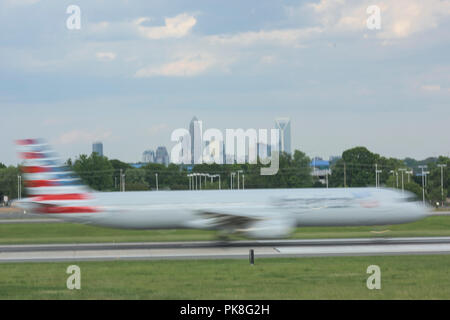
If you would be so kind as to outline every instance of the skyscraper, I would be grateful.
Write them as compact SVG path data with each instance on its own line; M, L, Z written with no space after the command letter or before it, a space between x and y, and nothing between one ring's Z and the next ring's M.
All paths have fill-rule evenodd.
M99 156L103 156L103 146L102 142L94 142L92 146L92 150L93 154L94 152L98 154Z
M153 150L145 150L143 154L143 162L146 163L154 163L155 161L155 154Z
M280 136L279 147L279 151L281 152L285 152L289 154L291 154L291 131L290 118L276 118L275 121L275 128L280 130L279 131Z
M155 156L155 163L163 164L167 166L168 165L170 161L168 152L165 146L160 146L156 149Z
M202 152L203 148L202 135L202 121L198 120L198 118L194 116L191 121L190 124L189 130L191 139L191 159L192 159L191 163L193 164L197 163L201 163Z

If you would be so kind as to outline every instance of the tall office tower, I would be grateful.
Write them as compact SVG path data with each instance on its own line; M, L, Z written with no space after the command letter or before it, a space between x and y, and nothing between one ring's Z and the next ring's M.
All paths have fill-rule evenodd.
M147 150L143 152L143 163L154 163L155 161L155 154L153 150Z
M291 154L291 131L290 118L278 118L276 119L275 120L275 128L280 130L279 131L280 136L279 147L279 151L281 152L285 152L289 154Z
M189 130L191 138L191 159L192 159L191 163L193 164L197 164L202 163L201 159L202 159L203 144L202 139L202 121L198 120L198 118L194 116L191 121L190 124Z
M103 144L100 142L94 142L92 146L92 150L93 154L95 151L99 156L103 156Z
M155 163L163 164L167 166L169 166L168 165L170 161L168 152L165 146L160 146L156 149L155 156Z

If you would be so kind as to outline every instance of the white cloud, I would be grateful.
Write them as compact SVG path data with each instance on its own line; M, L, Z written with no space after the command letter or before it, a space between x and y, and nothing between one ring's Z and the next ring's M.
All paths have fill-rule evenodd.
M450 0L429 0L425 1L419 0L388 0L377 2L370 0L352 0L348 1L342 0L335 1L325 0L321 0L319 3L307 4L301 7L302 10L289 9L290 14L305 14L305 9L310 11L318 22L324 27L325 31L334 33L338 32L367 31L366 22L369 16L365 10L371 5L376 5L380 7L381 11L381 30L376 31L376 36L381 39L386 40L406 38L418 33L425 32L438 26L442 21L450 16Z
M186 57L182 59L178 60L159 66L152 66L138 70L135 75L135 77L140 78L156 76L177 77L191 76L195 76L203 73L210 68L216 63L215 59L212 56L203 54L205 55L198 55Z
M54 143L63 145L67 144L84 143L91 143L95 141L102 140L109 138L111 135L111 131L95 132L90 132L79 130L74 130L64 133L58 137Z
M429 92L437 92L441 90L441 89L440 85L432 84L427 84L429 85L424 85L420 88L423 90Z
M150 39L176 38L180 38L189 34L192 29L196 24L197 20L193 16L183 13L171 18L165 18L165 25L158 27L150 27L142 25L145 22L150 21L150 19L146 17L140 18L134 21L135 26L136 25L139 32L143 37Z
M209 42L214 45L239 45L248 46L260 43L270 43L300 46L299 41L308 39L313 36L321 33L322 29L318 27L313 27L312 28L284 29L268 30L270 31L263 30L255 32L245 32L227 35L216 35L208 37Z
M6 5L11 6L22 6L31 5L36 3L40 1L41 0L7 0L6 3Z
M96 55L97 59L101 61L111 61L115 59L116 58L116 54L112 52L97 52Z

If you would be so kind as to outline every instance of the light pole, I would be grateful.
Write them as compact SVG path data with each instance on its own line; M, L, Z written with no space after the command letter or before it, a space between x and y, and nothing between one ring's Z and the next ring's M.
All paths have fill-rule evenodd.
M378 188L378 173L377 164L375 164L375 174L376 184L376 188Z
M234 179L235 174L236 176L236 172L231 172L231 190L233 190L233 184L234 180L233 182Z
M346 181L346 164L344 161L344 188L348 187L347 186Z
M213 178L218 177L219 179L219 190L221 190L221 181L220 174L215 174L217 175L212 175L211 178L212 180L211 181L213 182Z
M245 188L245 174L242 174L242 181L243 179L242 184L243 182L242 187L243 191Z
M376 174L377 172L377 188L379 188L380 184L380 173L382 173L382 170L377 170Z
M160 190L159 189L158 182L158 173L155 173L156 181L156 191Z
M239 174L244 172L242 171L244 170L239 170L237 171L238 181L238 188L237 189L241 188L240 187L240 185Z
M438 164L437 166L441 168L441 188L442 204L442 208L444 205L444 200L443 183L443 168L448 166L445 164Z
M414 174L413 173L413 172L411 169L410 171L406 171L406 173L408 176L408 184L410 181L410 175Z
M396 178L396 187L398 190L399 186L398 175L398 171L395 172Z
M120 171L120 175L119 179L120 177L119 181L120 187L120 192L123 192L123 185L122 181L123 177L123 172L121 168Z
M198 190L198 184L197 173L194 173L193 175L195 182L195 190Z
M18 185L17 192L17 197L19 201L21 198L21 177L19 174L17 177L17 187Z
M401 176L402 188L402 192L404 192L404 173L406 170L405 168L402 168L398 170L401 171Z
M393 174L393 178L395 175L395 171L394 170L390 170L390 174L391 172ZM394 181L393 179L393 189L394 187L395 179Z
M424 179L425 173L424 169L428 168L427 167L427 165L423 165L418 167L422 170L422 181L423 197L423 203L425 206L425 181Z

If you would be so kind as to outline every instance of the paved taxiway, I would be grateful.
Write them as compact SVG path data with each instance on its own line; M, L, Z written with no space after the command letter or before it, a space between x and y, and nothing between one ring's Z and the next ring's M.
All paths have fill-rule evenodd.
M450 254L450 237L417 237L413 238L383 238L331 239L291 240L274 240L219 242L203 241L199 242L125 243L60 244L48 245L0 245L0 262L30 262L118 260L174 259L211 259L234 258L247 258L250 249L254 249L256 258L261 257L302 257L325 256L397 255L408 254Z

